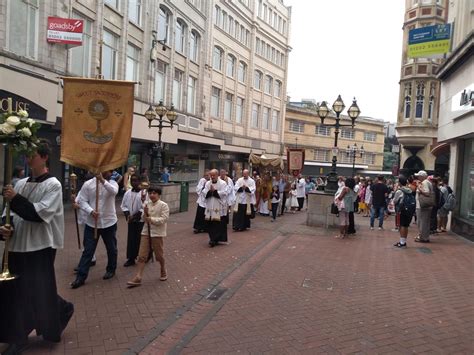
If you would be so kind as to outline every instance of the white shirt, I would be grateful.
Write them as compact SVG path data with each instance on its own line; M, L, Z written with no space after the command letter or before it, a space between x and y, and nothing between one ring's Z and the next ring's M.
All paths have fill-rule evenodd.
M117 218L115 206L115 198L118 192L118 185L115 181L112 180L106 181L103 184L99 182L99 205L98 210L99 216L97 222L97 228L107 228L113 225L117 222ZM95 220L90 213L95 210L96 202L96 178L94 177L84 183L82 188L77 198L77 202L82 210L84 210L87 214L86 224L94 229L95 225Z
M240 204L245 204L249 203L254 204L256 203L255 195L256 187L255 182L252 178L248 177L246 180L243 176L237 180L237 181L234 187L234 190L236 194L236 202ZM244 192L238 192L239 189L244 186L244 185L248 187L250 191L250 201L248 201L248 196L247 192L243 191Z
M50 247L54 249L58 249L63 248L64 238L64 218L62 189L61 184L56 178L51 177L41 182L27 182L28 178L21 179L15 185L14 190L33 203L36 212L44 222L36 222L26 221L11 210L11 215L13 218L14 232L10 242L10 251L15 252L30 252L44 249Z
M204 208L206 207L205 202L205 196L202 192L204 188L207 181L209 181L204 178L201 178L199 181L198 185L196 187L196 193L198 197L196 202L199 206Z
M235 203L235 199L234 184L231 178L230 177L226 177L225 180L224 180L219 177L219 179L225 183L226 183L227 197L227 205L230 206L234 204Z
M131 217L132 216L139 212L143 212L143 208L142 197L143 191L139 190L141 191L136 192L131 189L126 191L123 197L121 205L121 208L123 212L129 212Z
M157 200L155 203L150 200L145 203L148 208L148 213L151 218L150 229L150 237L167 237L167 222L169 218L169 207L166 203L161 200ZM147 236L149 232L148 231L148 225L149 224L145 223L141 234Z
M297 197L300 198L305 197L305 192L306 182L304 178L302 178L298 180L297 187Z

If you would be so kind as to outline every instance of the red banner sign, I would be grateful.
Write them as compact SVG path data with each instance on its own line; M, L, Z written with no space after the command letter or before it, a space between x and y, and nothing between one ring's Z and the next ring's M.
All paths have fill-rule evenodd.
M51 43L57 43L73 45L78 46L82 46L83 26L83 20L77 19L69 19L54 17L48 17L47 41Z

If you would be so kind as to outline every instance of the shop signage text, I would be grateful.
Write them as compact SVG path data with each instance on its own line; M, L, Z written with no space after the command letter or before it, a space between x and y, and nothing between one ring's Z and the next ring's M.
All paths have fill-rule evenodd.
M460 102L460 106L468 105L470 102L471 106L474 106L474 91L465 89L461 94Z
M83 26L83 20L75 19L69 19L54 17L48 17L47 42L54 43L58 43L78 46L82 46Z
M29 117L40 120L47 120L47 110L33 102L25 98L5 90L0 90L0 112L8 112L8 98L12 98L13 102L12 110L15 112L21 110L25 110L29 112Z

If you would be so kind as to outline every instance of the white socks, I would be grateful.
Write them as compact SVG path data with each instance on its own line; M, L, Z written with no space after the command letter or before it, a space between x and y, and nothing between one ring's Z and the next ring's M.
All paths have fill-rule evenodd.
M400 237L400 244L406 244L406 240L407 238Z

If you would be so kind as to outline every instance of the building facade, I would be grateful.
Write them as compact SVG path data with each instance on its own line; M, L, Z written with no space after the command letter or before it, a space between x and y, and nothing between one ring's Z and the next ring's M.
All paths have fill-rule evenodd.
M438 77L441 82L441 93L438 134L437 139L440 144L438 150L446 152L449 156L449 183L456 193L458 204L452 215L451 222L451 229L457 233L469 238L472 240L474 235L474 30L474 3L469 0L450 1L448 16L448 23L453 23L452 50L447 57L446 62L439 68Z
M402 59L400 77L400 89L396 131L398 140L401 145L401 164L402 172L409 174L422 169L437 173L444 176L448 169L447 156L439 151L437 156L434 149L437 145L437 132L439 116L440 90L440 80L435 76L444 59L408 58L408 39L409 31L416 28L446 23L447 17L447 0L405 0L405 15L403 27L403 40Z
M287 148L305 148L305 164L303 174L313 176L325 176L331 171L335 133L335 128L321 125L321 121L314 108L315 103L301 102L289 102L286 107L286 112L284 142ZM382 171L384 144L384 129L385 121L359 116L356 121L354 129L345 126L340 129L338 140L337 171L339 175L349 176L353 174L352 168L354 163L355 174L367 174L367 172ZM354 161L347 148L354 145L365 148L363 156L357 155ZM325 120L325 124L335 124L335 115L331 112ZM341 115L341 123L347 124L351 123L349 116Z
M15 105L27 105L32 117L43 123L40 135L49 139L55 145L51 159L51 172L66 182L70 167L58 161L59 156L62 104L61 76L95 77L100 73L104 79L136 81L132 138L129 165L149 167L149 151L158 137L158 131L148 128L144 113L150 105L157 105L161 100L168 108L173 104L178 116L176 128L163 130L164 166L170 169L172 180L196 181L205 168L223 167L238 175L245 165L250 152L279 155L282 148L291 16L291 9L278 0L237 0L233 1L177 0L76 0L65 3L59 0L44 1L34 0L8 0L0 2L0 109L5 110L6 97L12 97ZM83 45L75 47L46 42L48 16L84 20ZM25 164L18 156L15 164Z

